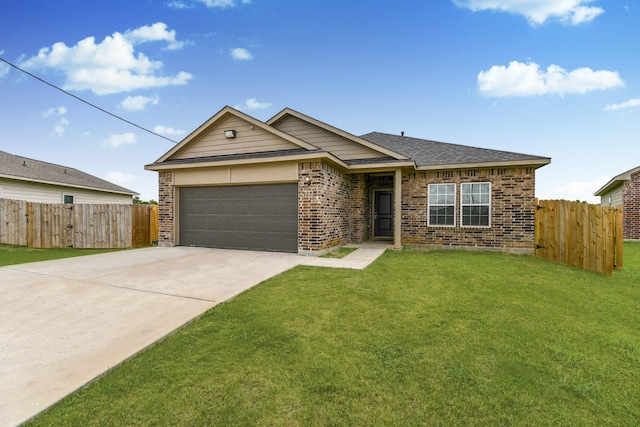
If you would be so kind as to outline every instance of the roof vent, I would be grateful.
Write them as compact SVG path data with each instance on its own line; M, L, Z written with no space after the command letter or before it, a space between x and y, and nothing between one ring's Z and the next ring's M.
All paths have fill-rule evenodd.
M405 132L403 130L401 133L401 136L404 136Z
M21 166L28 166L26 164L26 160L23 160L23 165Z

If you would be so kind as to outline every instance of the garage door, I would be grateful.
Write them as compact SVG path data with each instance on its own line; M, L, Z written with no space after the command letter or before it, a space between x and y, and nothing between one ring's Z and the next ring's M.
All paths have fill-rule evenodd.
M287 252L297 252L297 205L298 191L296 183L288 184L249 185L214 187L185 187L180 189L180 209L179 213L180 245L193 246Z

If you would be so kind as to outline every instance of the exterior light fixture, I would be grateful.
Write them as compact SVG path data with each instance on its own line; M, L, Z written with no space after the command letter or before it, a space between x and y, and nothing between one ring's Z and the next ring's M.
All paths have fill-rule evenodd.
M234 130L225 130L224 133L225 137L229 139L237 137L236 136L236 131Z
M312 185L311 184L311 177L309 176L305 176L304 180L304 184L308 186Z

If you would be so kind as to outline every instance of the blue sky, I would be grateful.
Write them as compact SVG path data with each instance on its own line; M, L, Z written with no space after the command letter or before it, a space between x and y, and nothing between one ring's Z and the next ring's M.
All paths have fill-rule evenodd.
M552 163L537 171L537 197L596 201L592 194L615 175L640 165L640 3L630 0L499 0L381 1L292 0L44 1L5 0L0 7L0 57L106 110L178 142L227 104L265 121L287 106L356 135L377 131L448 142L552 157ZM74 167L139 192L142 199L157 199L157 175L142 169L171 148L173 143L110 117L0 62L0 149L10 153Z

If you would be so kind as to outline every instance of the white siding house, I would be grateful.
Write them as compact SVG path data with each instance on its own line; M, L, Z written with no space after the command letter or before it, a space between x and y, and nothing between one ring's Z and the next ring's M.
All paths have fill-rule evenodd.
M73 168L31 159L0 151L0 198L19 200L41 203L86 203L131 204L138 193Z

